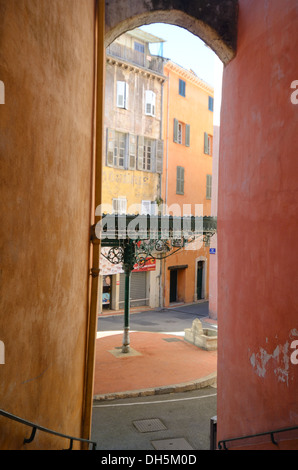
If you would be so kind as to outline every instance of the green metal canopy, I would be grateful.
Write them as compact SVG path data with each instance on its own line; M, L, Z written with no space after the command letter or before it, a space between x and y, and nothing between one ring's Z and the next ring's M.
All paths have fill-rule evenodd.
M91 241L95 244L99 244L103 247L109 247L110 249L106 257L111 263L116 264L122 263L125 274L124 331L122 353L129 353L129 323L130 301L130 285L131 273L135 264L142 265L150 257L157 259L163 259L180 250L186 245L200 238L205 245L209 245L210 239L217 231L217 218L208 216L203 217L191 216L149 215L103 214L100 221L91 227ZM100 270L93 270L92 275L98 275Z

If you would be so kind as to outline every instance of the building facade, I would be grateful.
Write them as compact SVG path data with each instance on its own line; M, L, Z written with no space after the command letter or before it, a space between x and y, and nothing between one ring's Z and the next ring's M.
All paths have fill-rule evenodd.
M162 186L162 196L166 213L176 216L188 215L211 216L212 176L213 126L213 113L214 99L213 88L201 80L192 71L188 71L170 61L164 66L164 72L167 79L165 85L164 114L165 118L164 133L165 150L164 155L164 166ZM208 299L209 287L209 247L203 245L202 239L198 239L182 249L172 250L175 252L163 261L164 306L174 302L191 302L202 299Z
M162 58L151 54L149 45L163 40L141 30L136 29L121 36L108 47L106 53L106 79L105 98L103 184L102 191L103 212L126 214L154 214L157 210L160 199L163 155L163 138L162 134L163 114L163 90L164 82ZM136 265L131 278L131 306L143 306L158 307L160 302L160 264L158 260L153 262L149 261L142 268ZM121 264L113 265L106 258L109 248L102 248L101 259L101 276L102 276L99 311L104 312L108 309L118 310L124 307L124 274Z

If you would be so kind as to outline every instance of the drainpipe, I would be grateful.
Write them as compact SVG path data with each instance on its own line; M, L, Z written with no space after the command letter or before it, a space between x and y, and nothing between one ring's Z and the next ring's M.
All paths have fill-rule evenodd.
M101 192L102 170L102 155L104 103L104 94L105 50L104 46L105 24L105 12L104 8L105 4L100 0L95 0L94 64L94 89L93 112L93 139L92 158L91 162L92 166L91 197L90 198L91 222L90 227L96 223L95 216L95 209L102 203ZM98 295L100 244L92 244L90 240L90 248L89 265L91 262L89 287L88 296L88 303L86 337L86 349L85 364L84 391L82 415L82 438L86 439L90 439L91 431L94 377L96 340L97 332Z
M164 206L166 210L166 214L164 214L165 216L168 212L167 206L168 204L168 171L169 149L169 106L170 84L170 74L168 70L167 81L167 111L166 132L166 177L165 198L165 204ZM163 262L163 273L164 277L163 288L163 308L165 305L166 283L166 259L164 259Z
M169 133L169 103L170 83L170 76L168 71L167 82L167 113L166 132L166 179L165 198L165 206L167 209L168 197L168 161Z

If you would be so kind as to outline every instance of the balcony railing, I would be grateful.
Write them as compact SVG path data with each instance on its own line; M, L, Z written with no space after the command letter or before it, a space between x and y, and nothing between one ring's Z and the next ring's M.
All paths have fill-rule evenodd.
M163 59L158 56L153 56L149 54L134 50L123 45L118 43L112 43L106 50L107 54L113 57L120 59L151 71L163 74Z

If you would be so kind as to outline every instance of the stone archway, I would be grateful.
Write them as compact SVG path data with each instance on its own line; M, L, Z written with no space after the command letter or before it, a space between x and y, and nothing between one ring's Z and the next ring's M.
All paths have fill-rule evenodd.
M105 45L106 47L122 34L127 31L144 25L159 22L167 23L182 27L201 38L218 56L224 64L229 63L234 57L236 53L237 37L238 7L238 0L214 0L211 2L207 0L188 1L174 0L106 0L105 25Z

